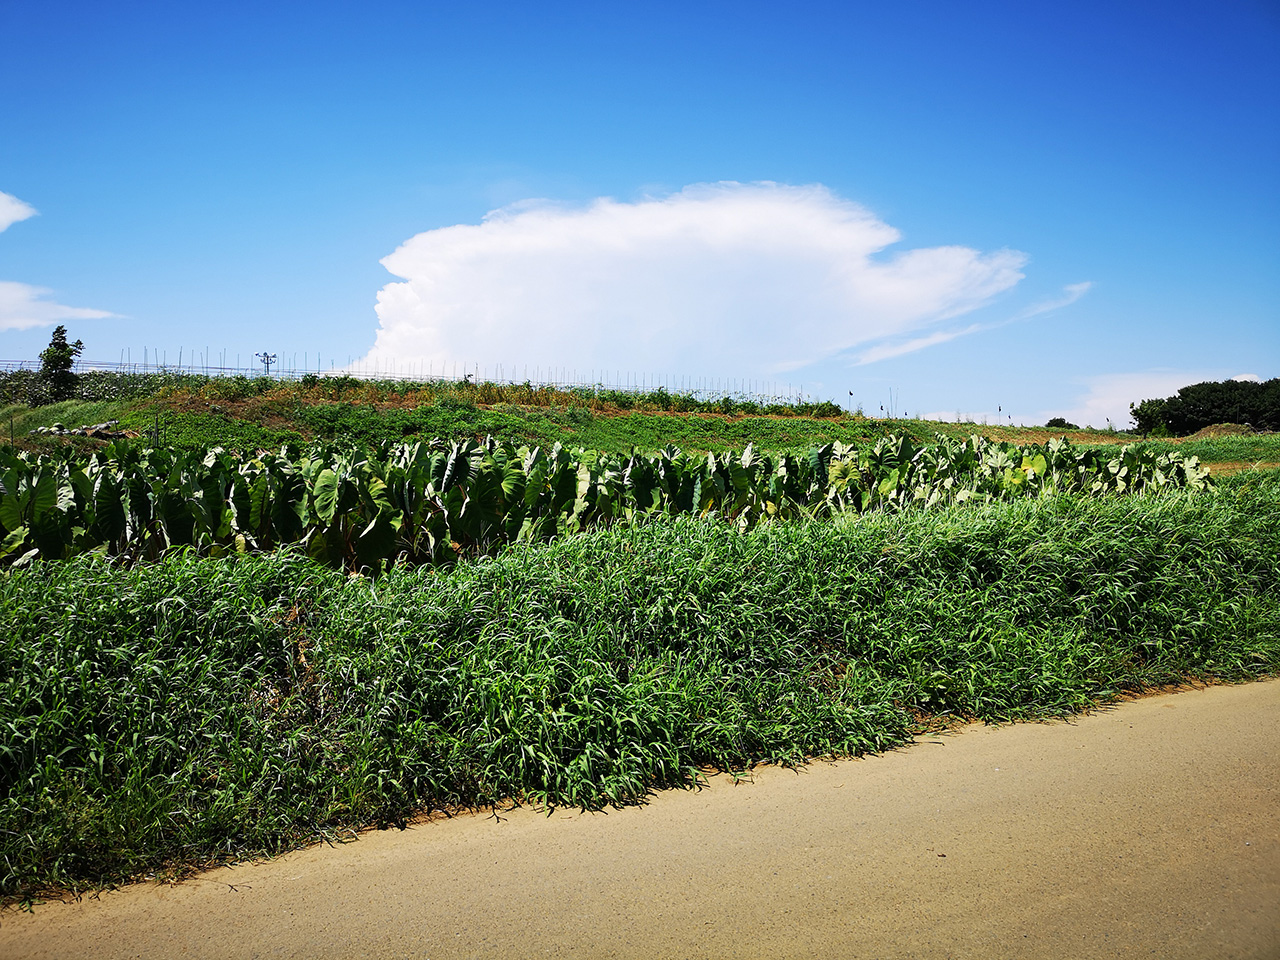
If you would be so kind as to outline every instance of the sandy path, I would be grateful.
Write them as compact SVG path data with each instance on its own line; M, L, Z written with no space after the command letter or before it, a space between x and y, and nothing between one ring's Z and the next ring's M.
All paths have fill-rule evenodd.
M32 916L6 912L0 920L0 957L430 957L1019 957L1280 958L1280 681L1150 697L1068 723L975 727L881 757L758 773L753 783L735 786L722 776L700 791L666 791L646 806L603 814L513 812L500 822L473 815L368 835L357 843L308 850L268 863L214 871L176 887L139 885L78 903L45 905Z

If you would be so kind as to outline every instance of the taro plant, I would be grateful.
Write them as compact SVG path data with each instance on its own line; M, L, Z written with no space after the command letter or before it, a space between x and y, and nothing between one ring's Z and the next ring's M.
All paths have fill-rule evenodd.
M17 564L94 552L131 561L154 559L170 549L186 548L205 555L267 551L292 543L326 565L378 571L395 562L442 564L465 554L489 554L512 542L553 538L656 516L713 516L747 530L760 522L1010 499L1054 493L1121 494L1155 488L1204 488L1209 473L1195 457L1128 446L1116 453L1074 448L1063 439L1028 447L973 438L920 443L907 436L889 436L867 449L833 442L811 448L804 455L763 453L749 445L743 452L690 456L671 446L653 456L522 446L496 441L424 442L355 448L327 445L238 456L220 448L205 451L148 450L119 439L84 459L69 450L39 455L0 450L0 563Z

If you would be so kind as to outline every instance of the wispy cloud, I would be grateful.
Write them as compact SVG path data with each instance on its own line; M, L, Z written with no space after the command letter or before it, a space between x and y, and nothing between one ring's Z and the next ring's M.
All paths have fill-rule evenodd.
M388 283L378 294L379 331L368 365L468 361L589 370L622 369L677 373L729 373L740 376L768 375L805 365L869 343L915 334L941 321L972 311L1019 282L1026 256L1013 250L982 252L958 245L887 252L901 234L866 210L823 187L730 183L694 185L674 194L627 203L605 198L581 208L530 200L493 212L477 225L455 225L418 234L381 262L403 282Z
M0 330L20 330L57 324L69 320L110 318L118 315L106 311L66 306L50 299L51 290L18 282L0 281Z
M857 354L853 359L854 366L861 366L897 357L953 340L966 335L991 330L1066 307L1080 299L1093 286L1092 282L1087 281L1065 286L1061 296L1034 304L1010 318L996 323L974 324L961 328L939 331L905 340L889 341L875 345Z
M0 191L0 232L4 231L14 223L24 220L37 215L37 211L27 203L10 194Z
M857 355L854 365L865 365L900 356L955 339L964 335L991 328L977 323L964 328L950 331L942 331L896 343L879 344Z
M1033 304L1013 318L1012 322L1027 319L1057 310L1073 304L1088 292L1093 286L1093 281L1086 281L1065 286L1061 296Z

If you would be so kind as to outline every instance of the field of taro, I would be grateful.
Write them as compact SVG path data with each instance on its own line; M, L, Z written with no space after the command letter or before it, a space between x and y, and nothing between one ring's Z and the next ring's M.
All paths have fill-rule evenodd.
M863 449L836 443L813 447L802 455L771 455L755 451L697 457L669 448L655 455L614 455L577 449L516 447L496 441L426 442L354 450L333 445L242 455L217 448L204 453L143 448L119 439L84 460L72 452L38 455L0 451L0 564L17 566L94 552L131 561L156 558L176 547L213 557L296 545L308 556L330 566L378 572L397 562L442 565L463 556L486 555L512 542L539 541L656 516L715 516L746 530L765 520L822 519L838 514L1010 500L1054 493L1116 494L1179 487L1203 489L1209 472L1194 458L1127 447L1115 451L1079 450L1063 439L1026 447L974 437L962 442L939 436L931 445L894 435Z
M1280 674L1280 475L1255 469L1212 482L1196 458L1141 448L1079 449L1059 440L1035 445L890 436L863 447L820 445L802 454L614 454L469 441L245 453L149 449L117 440L93 452L0 453L0 902L25 902L150 875L166 876L406 822L425 812L518 803L595 808L642 801L654 788L693 785L708 772L881 751L958 720L1004 721L1068 715L1128 691L1190 680L1237 681Z

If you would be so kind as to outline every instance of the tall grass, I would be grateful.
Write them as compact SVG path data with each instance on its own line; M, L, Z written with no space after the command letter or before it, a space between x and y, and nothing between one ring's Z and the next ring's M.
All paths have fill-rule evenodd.
M50 887L112 882L174 864L198 864L281 850L349 828L402 822L419 810L513 798L590 807L638 800L656 786L690 784L704 765L727 768L881 750L908 740L931 715L1004 720L1067 714L1126 690L1189 677L1243 679L1280 671L1280 481L1246 476L1210 493L1093 500L1065 497L807 524L767 525L747 533L692 518L603 530L439 572L399 567L375 582L346 577L289 553L227 561L177 557L127 570L90 558L45 564L0 579L0 895L29 898Z

